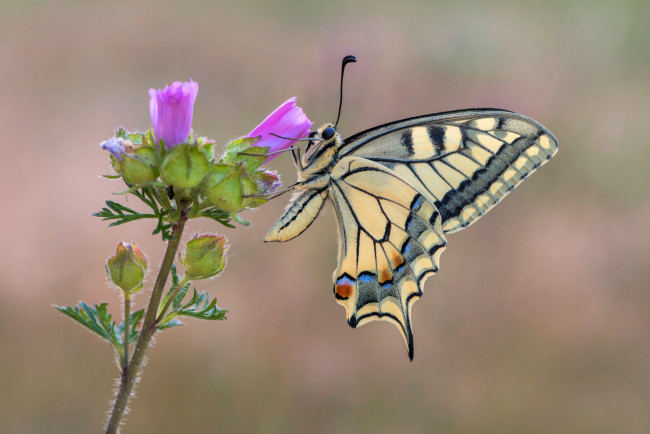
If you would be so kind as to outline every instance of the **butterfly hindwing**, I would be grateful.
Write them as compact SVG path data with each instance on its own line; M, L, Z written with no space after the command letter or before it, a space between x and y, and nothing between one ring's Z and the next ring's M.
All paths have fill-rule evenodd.
M388 124L362 132L346 140L341 148L340 155L354 155L374 161L395 171L422 194L428 197L440 211L445 233L455 232L468 226L485 214L524 179L548 161L557 151L557 141L550 132L536 122L526 117L509 111L494 109L471 109L412 118Z
M389 321L398 327L409 349L409 357L413 357L413 338L410 312L413 302L422 295L421 288L426 278L438 271L440 255L446 246L440 214L431 201L406 182L396 173L382 165L357 157L347 157L338 162L332 171L330 194L337 213L341 240L339 247L339 264L334 275L334 293L337 301L346 308L348 323L354 327L379 319Z

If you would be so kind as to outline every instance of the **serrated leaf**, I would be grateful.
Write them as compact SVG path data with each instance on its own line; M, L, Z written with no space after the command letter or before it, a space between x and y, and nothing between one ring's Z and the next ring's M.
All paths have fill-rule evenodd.
M190 287L191 284L192 283L188 281L179 291L174 298L172 302L173 309L177 309L181 304Z
M165 208L167 204L161 204L153 190L154 186L148 186L141 189L135 189L129 192L138 198L151 209L155 213L141 213L114 201L106 201L106 207L102 208L101 211L91 214L105 221L111 221L109 227L115 226L142 219L157 219L157 225L152 234L162 233L161 234L164 241L171 239L171 229L174 225L164 219L173 211Z
M176 288L180 281L180 277L177 272L177 269L174 263L171 266L172 287L170 290L170 292L174 290Z
M219 309L216 303L216 299L210 300L208 292L202 292L198 293L195 288L193 291L193 295L190 301L184 305L181 309L175 312L178 316L187 316L200 319L211 320L222 320L226 319L227 310Z
M185 325L181 321L176 319L172 319L172 320L158 326L157 325L158 330L162 330L172 328L178 326Z
M112 320L112 316L107 312L107 303L91 306L81 301L78 306L73 307L69 306L62 307L60 306L53 306L58 310L79 323L117 347L119 347L119 342L116 333L115 324Z
M201 211L198 216L205 217L216 221L229 228L234 228L235 226L230 223L231 219L230 217L230 213L222 210L217 207L211 207Z

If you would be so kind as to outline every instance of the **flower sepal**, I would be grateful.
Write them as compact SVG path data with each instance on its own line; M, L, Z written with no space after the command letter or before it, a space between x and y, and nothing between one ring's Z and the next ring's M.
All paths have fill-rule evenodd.
M207 234L202 236L197 234L194 238L189 241L186 246L185 255L179 254L179 261L186 267L186 278L189 280L199 280L214 277L222 271L226 263L226 252L228 248L225 237Z
M219 162L228 163L234 162L240 153L248 150L248 148L256 144L261 138L261 136L254 137L243 137L233 140L226 145L226 149Z
M257 170L266 160L269 149L268 147L250 146L244 150L231 156L229 155L227 159L225 158L221 160L226 163L239 163L244 164L245 170L247 173L251 174Z
M207 138L208 137L198 137L195 141L197 147L204 153L210 164L213 164L215 160L214 152L215 148L215 141Z
M195 145L191 144L182 144L176 146L165 156L161 166L161 175L164 181L172 185L176 188L185 189L190 189L199 185L210 169L210 164L204 152Z
M115 255L108 259L106 266L107 274L111 282L121 289L127 298L142 289L143 282L147 267L146 259L137 247L133 244L122 242L117 247Z
M217 164L212 167L209 174L205 178L203 186L203 192L210 203L225 211L230 213L237 212L245 208L243 202L244 188L242 184L242 178L245 174L245 170L242 164Z
M142 146L133 150L131 154L125 154L121 163L121 173L125 181L131 185L143 185L154 181L159 177L159 172L157 168L158 156L156 152L152 147Z

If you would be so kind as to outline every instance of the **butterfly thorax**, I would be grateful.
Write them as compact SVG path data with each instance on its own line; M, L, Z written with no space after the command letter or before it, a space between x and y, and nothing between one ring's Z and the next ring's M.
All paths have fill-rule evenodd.
M298 177L298 181L303 184L303 188L308 186L304 184L310 184L318 178L329 177L332 168L338 161L338 151L343 141L338 133L328 140L323 139L319 140L310 141L305 150L305 153L302 158L302 170L299 170ZM326 123L318 129L314 135L316 137L322 137L322 130L333 125Z

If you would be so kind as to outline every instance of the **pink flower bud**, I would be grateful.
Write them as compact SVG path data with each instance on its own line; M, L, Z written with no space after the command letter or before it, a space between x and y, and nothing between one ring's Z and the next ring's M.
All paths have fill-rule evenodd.
M168 149L186 141L190 135L193 113L193 106L197 96L198 90L198 83L192 81L188 82L175 82L170 86L166 86L162 89L149 89L150 101L150 114L156 140L163 140Z
M291 147L297 141L284 139L270 135L268 133L273 133L284 137L296 139L301 139L309 135L310 129L313 124L305 114L301 108L296 106L296 97L292 97L286 101L277 108L263 121L246 136L251 138L261 136L261 139L255 143L255 146L270 148L268 152L270 153ZM267 162L275 158L280 154L268 155Z

